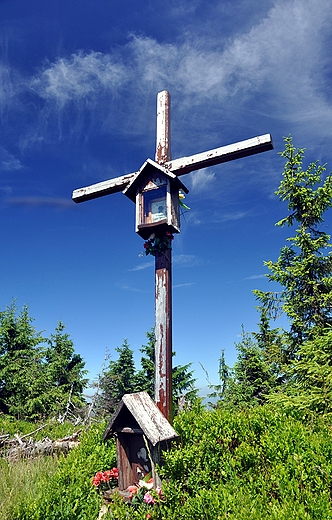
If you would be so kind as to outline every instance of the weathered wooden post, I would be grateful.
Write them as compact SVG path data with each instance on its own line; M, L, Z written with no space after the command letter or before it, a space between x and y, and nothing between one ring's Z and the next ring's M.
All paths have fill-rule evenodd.
M136 202L136 232L147 241L145 245L148 251L155 256L155 401L159 409L170 422L172 418L172 274L171 245L173 234L180 232L179 190L188 193L187 189L177 177L149 158L123 191L130 199Z
M156 338L155 353L155 400L158 407L167 419L171 422L172 412L172 274L171 244L172 234L180 232L179 202L178 198L179 190L188 191L177 177L204 168L273 149L271 134L264 135L190 156L172 160L170 150L170 96L166 90L157 95L157 136L155 162L148 158L139 171L73 191L72 199L77 203L121 191L136 203L136 231L144 239L148 241L148 246L155 257L155 332Z
M172 422L172 249L171 247L162 252L157 252L155 258L155 401L160 410L169 421ZM170 94L166 91L158 93L157 100L157 119L156 162L163 164L171 159L170 136Z

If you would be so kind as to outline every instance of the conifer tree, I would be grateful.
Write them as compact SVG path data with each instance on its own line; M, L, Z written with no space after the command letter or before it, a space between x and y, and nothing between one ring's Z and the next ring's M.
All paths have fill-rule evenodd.
M195 387L195 379L193 376L193 371L190 369L191 363L184 365L177 365L172 367L172 379L173 413L176 414L178 410L178 403L180 398L184 398L188 402L194 401L197 397L197 390ZM147 345L143 345L140 350L143 355L141 358L141 369L138 374L140 388L147 391L152 398L154 398L155 359L155 334L153 329L146 333L148 340ZM171 354L175 357L175 351Z
M18 315L15 301L0 314L0 410L21 419L37 417L43 407L39 394L43 391L45 382L42 371L44 350L42 345L45 340L34 327L26 305Z
M118 354L118 360L110 360L108 368L102 373L100 384L101 393L96 400L96 410L98 414L105 415L112 415L124 394L136 392L138 389L138 379L133 356L133 352L129 345L128 340L125 338L123 344L115 349Z
M48 401L49 413L52 411L63 412L69 398L72 406L81 407L85 404L82 393L88 381L84 376L88 371L84 370L85 362L79 354L75 353L74 344L69 335L65 331L65 326L60 320L54 332L47 341L49 345L45 352L45 370L49 384L47 392L46 391Z
M289 135L285 140L285 150L279 154L286 160L281 182L276 192L280 200L288 203L288 215L275 224L279 226L297 226L294 236L287 239L288 244L281 249L278 260L274 262L270 260L265 263L270 271L267 276L270 281L278 282L282 288L279 296L270 292L254 291L261 303L270 313L278 308L285 312L290 322L288 358L292 359L300 345L307 339L313 339L321 334L327 325L332 324L332 262L330 236L319 228L324 219L324 212L332 206L332 174L328 175L323 179L326 167L319 165L318 161L310 163L306 170L302 168L304 157L304 149L296 149L292 143L292 139Z

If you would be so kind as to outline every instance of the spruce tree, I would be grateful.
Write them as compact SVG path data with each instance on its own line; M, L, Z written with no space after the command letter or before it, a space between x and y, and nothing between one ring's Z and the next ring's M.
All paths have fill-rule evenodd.
M85 404L83 397L83 391L88 381L84 376L88 373L84 369L85 363L81 356L75 352L73 342L69 335L65 331L65 325L60 321L57 325L55 331L48 340L48 347L45 352L45 369L49 383L49 387L45 395L48 401L49 413L55 412L63 413L69 401L73 409L75 407L80 408Z
M197 398L197 390L195 387L195 379L193 376L193 372L191 369L190 371L191 363L184 365L177 365L172 367L172 389L173 413L176 414L178 410L179 399L184 399L188 404ZM147 345L143 345L140 350L143 355L141 358L141 369L138 373L139 385L140 389L147 391L152 398L154 398L155 358L155 334L153 329L146 333L148 340ZM171 356L175 357L175 352L173 352Z
M40 397L47 385L43 370L44 349L43 344L45 340L39 332L32 325L32 319L29 314L27 305L18 314L15 301L0 314L0 411L14 416L19 419L36 419L43 411L43 403Z
M133 352L129 345L128 340L125 338L123 344L115 349L118 354L118 360L110 360L110 361L108 366L101 376L100 386L101 392L96 401L96 413L100 415L112 415L116 409L124 394L138 391L138 379L133 356Z
M288 355L290 359L294 358L299 347L306 339L313 339L323 333L326 326L332 324L332 262L330 236L318 226L323 222L326 210L332 206L332 174L328 175L323 179L326 168L316 161L309 164L307 169L303 169L304 149L296 149L292 143L292 139L289 135L285 140L285 150L279 154L286 160L281 182L276 192L280 200L288 203L288 215L275 225L280 226L291 226L296 225L295 235L287 239L287 244L281 249L279 257L275 263L271 259L265 263L269 270L267 276L270 281L277 282L281 287L281 292L277 295L270 292L254 291L261 304L268 312L280 310L286 314L290 322Z

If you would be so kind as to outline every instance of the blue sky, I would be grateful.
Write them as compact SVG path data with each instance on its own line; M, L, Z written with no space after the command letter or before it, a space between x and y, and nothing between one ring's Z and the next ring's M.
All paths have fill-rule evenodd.
M332 110L332 3L328 0L221 0L119 1L111 0L0 0L0 215L1 219L0 310L16 299L18 308L27 303L36 328L49 336L61 319L93 377L99 372L107 349L116 360L115 348L127 338L138 361L145 334L154 324L154 258L141 256L144 241L135 233L135 205L121 193L78 204L71 202L72 190L138 170L147 158L155 158L156 93L167 88L172 96L171 141L173 159L269 133L273 136L275 150L196 172L180 178L190 190L185 202L192 208L182 220L181 234L175 237L173 248L173 342L177 365L192 362L199 385L205 385L204 365L212 382L217 382L218 357L224 348L228 364L233 365L242 324L247 331L256 330L258 318L252 289L272 289L265 278L264 260L275 260L290 231L277 228L273 224L285 215L287 209L274 195L284 165L277 152L283 149L283 136L292 134L295 146L307 148L306 159L331 164ZM324 226L330 234L332 218L328 213Z

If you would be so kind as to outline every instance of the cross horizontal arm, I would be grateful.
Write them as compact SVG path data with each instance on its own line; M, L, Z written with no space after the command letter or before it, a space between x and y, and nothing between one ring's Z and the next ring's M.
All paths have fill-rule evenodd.
M273 149L273 144L271 134L266 134L243 141L235 143L190 156L177 159L164 163L162 166L178 176L186 174L196 170L252 155ZM108 180L82 188L74 190L72 196L73 201L77 203L86 201L106 195L123 191L133 178L136 173L130 173L123 176Z
M171 171L178 176L186 174L196 170L241 158L270 150L274 148L272 138L270 134L266 134L254 138L228 145L190 156L177 159L164 163L164 167Z
M136 173L130 173L123 176L103 181L102 182L85 187L74 190L72 194L72 200L77 203L82 202L107 195L123 191L123 190L129 183L132 179Z

